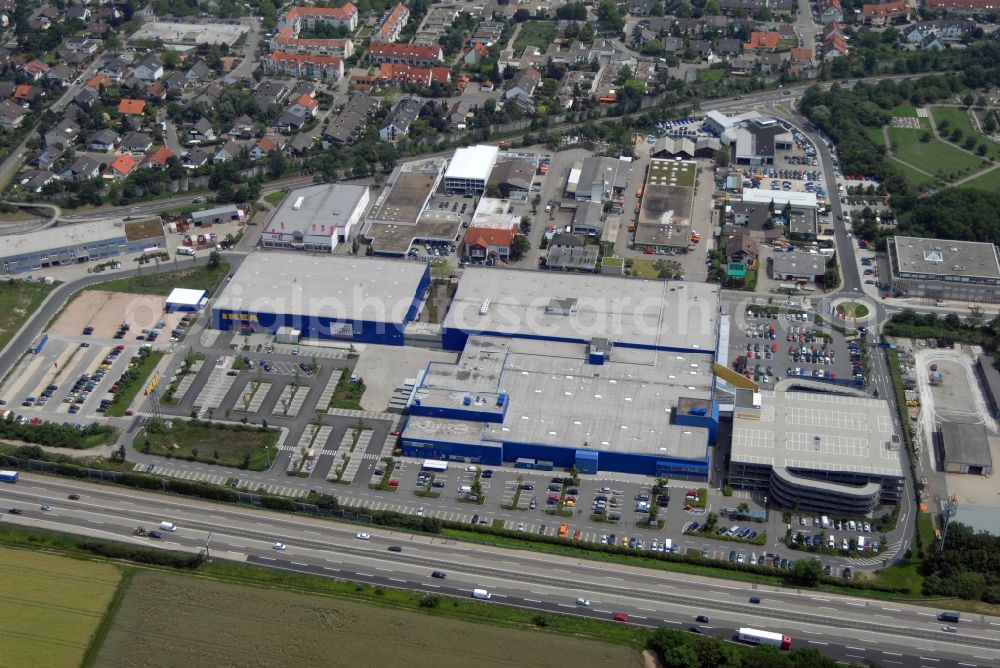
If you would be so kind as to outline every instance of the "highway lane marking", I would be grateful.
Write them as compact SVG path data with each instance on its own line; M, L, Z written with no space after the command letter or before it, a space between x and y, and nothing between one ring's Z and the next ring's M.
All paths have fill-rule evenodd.
M849 605L860 607L864 607L866 605L863 603L845 601L844 604Z
M309 530L303 530L302 533L317 535L321 535L320 532L313 531Z
M595 609L595 613L596 612L603 614L611 614L610 611L604 610L599 610Z
M880 608L885 611L896 612L900 612L901 610L902 609L892 608Z
M918 612L915 614L928 617L936 617L936 615L930 613L926 613Z
M261 556L260 559L272 561L276 561L276 559L272 557Z
M502 594L498 594L494 593L492 596L495 598L508 598L508 596Z
M636 609L638 609L644 611L652 612L656 612L656 610L654 609L644 608L640 607Z
M406 583L407 581L402 579L392 578L388 578L389 581L402 583Z
M631 615L632 618L645 620L648 617L632 614L634 615Z
M812 644L821 645L825 646L829 644L828 642L809 640L808 642Z
M304 567L310 566L309 565L309 564L301 562L289 562L293 565Z
M866 657L864 657L860 655L854 655L848 654L844 656L846 656L852 658L864 659Z
M919 656L921 657L918 657L922 660L934 662L939 662L940 660L936 658Z
M542 601L535 599L530 599L526 598L522 601L533 603L541 603Z
M576 607L576 606L570 604L560 603L558 604L556 604L560 607L570 608L572 609Z
M847 650L848 649L858 651L866 651L866 648L860 647L849 646L845 646Z
M364 573L358 572L354 574L357 576L370 577L374 577L374 575L369 573Z
M892 652L883 650L882 653L885 654L896 656L902 656L902 654L900 653Z
M433 584L427 583L421 583L422 586L433 588L440 588L440 585Z
M828 602L831 600L827 598L813 597L809 597L813 600L818 601Z
M972 668L976 668L978 664L974 664L962 662L958 662L958 665L963 666L968 666Z
M333 572L340 572L340 570L335 568L323 566L322 568L325 570Z

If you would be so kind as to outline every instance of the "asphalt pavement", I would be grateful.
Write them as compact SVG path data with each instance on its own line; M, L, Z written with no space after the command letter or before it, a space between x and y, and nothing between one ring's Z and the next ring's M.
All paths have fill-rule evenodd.
M712 579L626 565L610 570L603 564L582 559L454 542L449 540L311 518L280 515L249 508L105 487L28 473L17 484L0 487L2 508L20 507L23 515L4 514L0 521L59 530L149 546L201 552L207 544L212 557L378 585L465 597L475 588L489 589L495 603L605 619L620 611L629 615L630 623L686 629L700 613L712 618L700 627L708 633L731 639L738 627L751 625L792 635L794 647L812 647L832 657L848 661L873 660L883 665L984 667L1000 662L1000 618L964 614L957 633L945 632L936 617L939 611L902 603ZM153 530L163 520L177 524L176 532L163 532L163 540L132 536L136 525ZM444 580L429 577L436 569L448 575ZM372 534L368 541L355 538L359 530ZM577 596L590 600L590 606L576 606ZM272 547L278 540L288 547L282 552ZM79 493L79 501L67 500L70 493ZM47 513L39 509L44 503L52 508ZM389 546L400 546L400 552L387 551Z

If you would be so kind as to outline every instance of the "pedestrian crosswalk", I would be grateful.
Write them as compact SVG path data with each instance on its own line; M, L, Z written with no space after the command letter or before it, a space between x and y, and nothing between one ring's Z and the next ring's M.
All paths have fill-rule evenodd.
M881 566L891 560L898 553L901 548L901 542L897 542L890 545L883 550L876 554L865 552L866 557L860 557L850 558L847 560L852 565L858 567L866 567Z
M303 487L278 485L246 480L241 480L237 485L237 489L241 491L264 493L275 496L281 496L293 498L301 498L308 495L308 489Z

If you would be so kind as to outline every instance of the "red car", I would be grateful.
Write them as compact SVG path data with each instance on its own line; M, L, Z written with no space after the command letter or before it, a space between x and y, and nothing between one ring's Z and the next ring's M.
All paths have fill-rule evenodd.
M581 531L580 529L576 529L573 535L573 539L576 540L580 540L581 535Z
M613 617L614 621L623 622L628 623L629 619L627 614L619 612L615 612Z
M388 486L393 487L398 487L399 485L399 481L394 479L393 480L389 480L387 483Z

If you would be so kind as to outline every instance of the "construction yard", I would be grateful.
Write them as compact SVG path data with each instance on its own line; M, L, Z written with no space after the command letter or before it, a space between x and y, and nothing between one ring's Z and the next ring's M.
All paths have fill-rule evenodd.
M152 329L158 321L166 321L167 327L163 330L168 332L177 327L184 313L164 313L165 298L161 296L102 291L103 290L88 290L82 292L68 304L50 329L50 333L68 336L80 336L85 327L93 327L92 337L112 339L120 324L127 322L131 325L132 339L143 329Z

